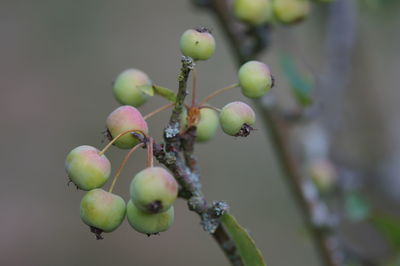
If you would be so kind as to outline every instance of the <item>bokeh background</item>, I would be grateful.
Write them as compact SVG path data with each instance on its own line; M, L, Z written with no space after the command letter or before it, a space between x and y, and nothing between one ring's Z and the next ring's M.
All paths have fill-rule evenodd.
M224 256L210 236L203 232L196 215L188 211L185 202L177 200L175 223L169 231L149 238L132 230L127 222L98 242L79 218L79 203L83 193L68 185L63 163L68 152L76 146L84 144L102 147L102 133L106 116L118 105L111 94L111 81L124 69L133 67L143 70L158 84L175 89L180 65L179 37L185 29L201 26L212 28L217 42L217 51L210 60L198 64L199 95L204 96L218 88L236 82L236 66L227 42L213 16L194 7L188 0L166 1L126 0L111 1L99 0L74 1L52 0L30 1L0 0L0 164L1 168L0 191L0 265L10 266L87 265L228 265ZM337 117L331 138L336 156L345 164L362 172L370 200L382 208L395 212L399 205L399 186L400 137L398 76L399 66L399 5L391 4L389 8L371 8L363 3L358 6L358 29L353 59L353 71L339 108L328 99L320 99L327 117ZM299 209L285 183L271 148L266 129L260 119L252 135L246 139L228 137L220 131L210 143L198 145L196 152L200 161L204 191L209 200L226 200L240 223L249 229L269 265L321 265L302 222ZM277 85L272 94L287 87L276 56L282 48L286 47L316 69L324 62L322 42L324 38L324 9L316 6L307 21L292 27L276 27L271 37L272 47L260 58L269 64L277 79ZM375 231L367 234L350 224L345 232L366 251L378 257L386 254L385 246L370 244L383 242ZM132 177L145 166L145 152L134 154L114 191L128 200L128 186ZM149 128L158 141L170 113L166 112L151 119ZM251 103L236 90L214 99L213 104L220 106L237 99ZM155 97L140 109L145 114L166 102L162 98ZM114 148L108 153L116 169L124 153Z

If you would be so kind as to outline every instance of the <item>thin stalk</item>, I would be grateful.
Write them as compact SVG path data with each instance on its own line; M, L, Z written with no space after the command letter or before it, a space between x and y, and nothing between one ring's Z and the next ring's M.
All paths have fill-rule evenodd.
M113 144L116 141L121 137L126 134L131 133L139 133L146 136L147 135L143 132L139 130L128 130L119 134L106 145L99 153L100 156L102 156Z
M156 109L148 114L144 116L144 120L146 120L158 113L167 109L175 105L175 103L170 103L165 105L164 105Z
M153 148L153 140L154 139L150 138L147 143L147 167L154 167L154 163Z
M119 167L113 179L112 183L110 187L109 191L111 194L115 186L117 180L131 155L139 148L144 146L144 143L139 143L130 150L124 158L123 161Z
M211 109L218 112L221 112L221 109L210 105L203 105L198 107L200 108L198 109L206 108Z
M219 89L215 91L207 96L201 101L199 105L203 105L209 101L211 99L219 95L220 94L225 92L229 90L240 86L238 85L240 84L236 83L231 85L230 85Z

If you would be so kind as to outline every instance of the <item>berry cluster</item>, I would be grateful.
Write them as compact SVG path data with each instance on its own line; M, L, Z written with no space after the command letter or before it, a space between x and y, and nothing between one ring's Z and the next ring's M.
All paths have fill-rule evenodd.
M122 105L109 114L106 120L106 133L110 141L101 151L94 147L85 145L74 148L68 155L65 163L66 169L70 182L74 183L78 189L88 191L81 200L80 215L83 222L89 226L98 239L102 239L101 232L113 232L123 221L126 215L130 225L137 231L149 235L165 231L170 227L174 219L174 204L181 186L170 172L163 168L154 166L153 138L149 134L149 130L146 120L157 113L178 104L176 100L177 95L168 89L154 84L144 72L136 69L129 69L122 72L116 79L113 85L113 94L117 101ZM208 104L209 100L227 90L240 87L244 96L251 98L259 98L269 91L273 84L273 79L266 64L256 61L251 61L244 64L238 72L239 83L217 90L197 103L196 98L196 73L193 69L193 88L191 105L183 104L183 110L179 115L181 136L194 128L196 141L203 142L210 139L214 136L219 125L226 134L233 136L247 136L251 132L255 119L255 113L249 105L238 101L232 102L220 109ZM205 28L187 30L182 35L180 41L180 48L184 56L189 57L194 61L205 60L211 57L215 50L215 41L210 31ZM130 156L140 147L147 148L147 167L135 175L131 182L129 190L130 198L127 204L124 199L112 192L115 184ZM104 153L113 145L121 149L130 149L116 172L109 190L105 192L102 188L109 179L111 172L111 164ZM147 101L155 94L162 96L172 102L144 116L136 109Z
M303 20L309 15L311 8L311 0L235 0L234 3L233 8L235 16L240 20L253 26L257 26L272 22L276 22L284 24L291 24ZM329 2L333 0L313 0L319 2Z

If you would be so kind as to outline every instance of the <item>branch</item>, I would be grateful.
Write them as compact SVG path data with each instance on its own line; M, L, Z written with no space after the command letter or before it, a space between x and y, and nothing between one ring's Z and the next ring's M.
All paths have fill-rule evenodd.
M228 211L228 205L224 202L220 201L216 201L211 204L208 204L201 190L200 175L197 166L197 161L194 155L194 146L196 134L196 127L192 127L182 134L180 132L181 117L184 106L184 101L187 94L187 82L190 72L194 66L192 59L184 56L182 59L182 65L178 80L179 80L179 86L173 111L170 118L169 122L164 131L164 144L154 144L153 154L159 162L167 167L173 174L180 186L179 195L181 198L186 199L190 210L197 213L201 218L201 224L204 230L212 234L214 238L228 258L232 265L237 266L243 266L240 256L234 242L224 228L220 223L220 217ZM182 151L184 160L180 153Z

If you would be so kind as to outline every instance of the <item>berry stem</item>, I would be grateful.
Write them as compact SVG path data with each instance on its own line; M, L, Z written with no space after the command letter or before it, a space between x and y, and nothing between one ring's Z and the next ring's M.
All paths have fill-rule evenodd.
M147 143L147 167L154 167L154 163L153 150L153 138L149 138L148 142Z
M211 99L222 93L234 88L239 87L239 84L237 83L230 85L226 87L221 88L215 91L207 96L201 101L199 105L203 105L209 101Z
M144 120L146 120L151 117L158 113L167 109L175 105L175 103L171 103L167 104L156 109L148 114L144 116Z
M128 130L119 134L106 145L99 153L100 157L101 156L111 147L113 143L119 139L121 137L126 134L131 133L138 133L144 135L146 138L147 136L148 135L139 130Z
M197 85L197 73L195 68L193 68L192 73L192 83L193 81L192 88L192 105L191 105L192 107L195 106L196 99Z
M176 102L176 94L171 90L167 88L154 84L153 83L153 87L154 93L160 96L161 96L169 101L174 102Z
M117 180L126 164L128 160L133 153L134 152L139 148L144 146L144 143L139 143L130 150L124 158L115 175L113 179L112 183L110 187L109 191L111 194L115 186Z
M203 105L198 107L200 108L198 109L206 108L211 109L218 112L221 112L221 109L210 105Z

